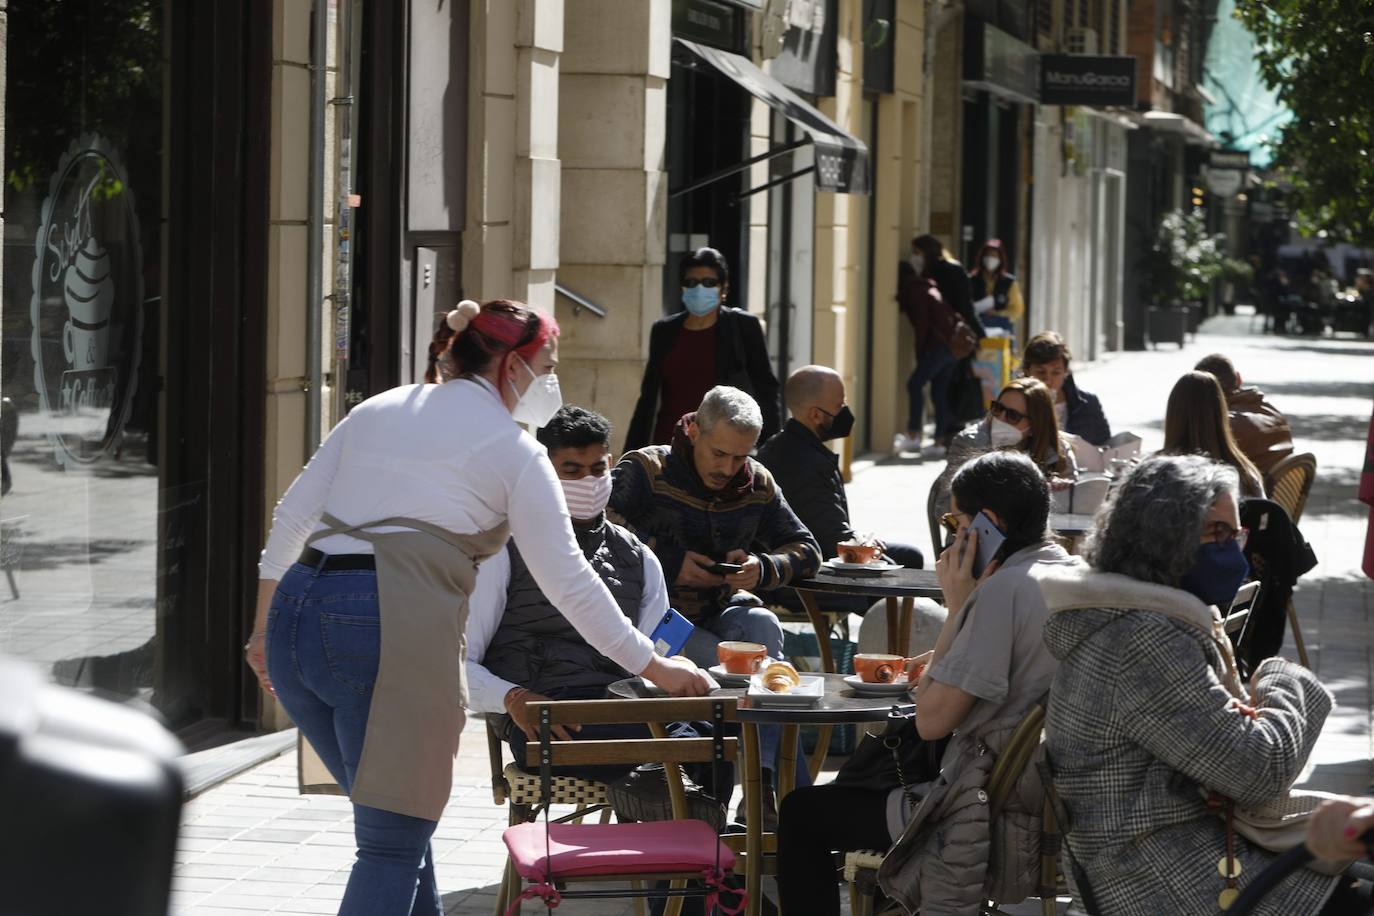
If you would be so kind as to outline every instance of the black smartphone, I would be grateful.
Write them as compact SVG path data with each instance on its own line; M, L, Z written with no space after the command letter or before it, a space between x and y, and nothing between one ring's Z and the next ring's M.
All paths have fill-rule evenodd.
M975 518L971 526L973 531L977 532L977 551L973 564L972 573L975 579L981 576L986 568L991 562L1005 541L1005 537L1002 533L985 513L981 512Z
M725 576L740 573L744 567L740 564L723 562L714 562L711 565L704 567L706 571L716 575Z

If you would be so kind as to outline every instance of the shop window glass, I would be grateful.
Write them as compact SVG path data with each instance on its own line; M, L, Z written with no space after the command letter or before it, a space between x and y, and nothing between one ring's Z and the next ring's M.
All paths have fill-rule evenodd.
M166 545L159 539L159 451L173 446L159 424L164 81L164 5L152 0L88 3L50 1L10 6L4 141L3 327L0 331L0 392L3 396L3 496L0 500L0 652L34 662L51 672L59 682L139 698L167 710L179 700L159 689L159 578Z

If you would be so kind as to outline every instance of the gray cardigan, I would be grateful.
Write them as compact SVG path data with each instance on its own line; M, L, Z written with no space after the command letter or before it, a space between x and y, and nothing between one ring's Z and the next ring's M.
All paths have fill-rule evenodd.
M1298 776L1332 706L1332 696L1307 669L1280 659L1268 659L1257 669L1256 720L1243 715L1230 704L1237 687L1223 634L1180 620L1184 617L1214 621L1214 613L1187 592L1114 574L1066 572L1040 585L1054 614L1045 627L1045 643L1061 661L1051 691L1045 736L1056 788L1068 812L1067 841L1103 916L1214 913L1224 883L1216 865L1225 853L1225 822L1206 806L1200 787L1253 807L1284 795ZM1264 916L1301 916L1318 912L1337 880L1303 868L1276 887L1255 912ZM1242 865L1241 887L1274 858L1235 836L1235 848Z

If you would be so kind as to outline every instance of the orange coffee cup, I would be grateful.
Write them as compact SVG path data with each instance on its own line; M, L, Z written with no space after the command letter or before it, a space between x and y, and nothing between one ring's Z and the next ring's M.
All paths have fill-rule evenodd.
M904 670L906 658L899 655L877 654L859 654L854 657L855 670L863 682L872 683L892 683Z
M733 674L752 674L760 660L767 658L767 648L762 644L738 641L723 641L718 644L718 659L726 671Z
M836 547L838 556L841 562L866 564L875 562L881 557L881 549L875 545L867 545L848 543L838 543Z

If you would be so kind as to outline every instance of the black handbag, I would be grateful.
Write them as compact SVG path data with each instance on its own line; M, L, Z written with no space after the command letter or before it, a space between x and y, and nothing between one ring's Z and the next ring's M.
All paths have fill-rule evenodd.
M920 737L915 726L915 707L893 707L880 734L867 734L837 772L834 783L878 791L900 788L909 792L912 786L933 780L939 773L941 760L949 740L927 741Z

